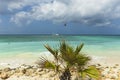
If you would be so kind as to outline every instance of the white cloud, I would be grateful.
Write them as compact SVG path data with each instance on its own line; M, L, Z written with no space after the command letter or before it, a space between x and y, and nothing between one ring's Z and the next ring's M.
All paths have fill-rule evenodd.
M7 12L8 13L10 11L18 10L22 9L27 6L31 6L45 2L48 2L50 0L0 0L0 14L4 12L4 13Z
M12 0L8 5L8 10L12 11L13 10L17 9L21 9L27 6L32 6L37 5L43 3L47 2L45 3L52 1L50 0L20 0L14 1Z
M22 11L15 14L11 19L11 21L15 22L17 24L25 21L30 22L34 20L51 20L57 22L77 22L86 24L90 24L102 26L103 24L106 25L110 24L112 19L120 19L120 1L118 0L56 0L53 2L52 2L49 0L43 1L39 0L22 0L21 2L15 3L11 3L13 4L9 5L9 10L11 10L23 8L27 5L31 6L31 10L27 11ZM34 3L35 5L31 4ZM23 1L25 2L23 3L22 1Z
M27 13L23 11L21 12L20 12L14 16L17 16L13 18L11 18L11 21L15 22L17 24L21 25L21 23L24 24L29 24L30 23L32 19L30 19L29 13Z

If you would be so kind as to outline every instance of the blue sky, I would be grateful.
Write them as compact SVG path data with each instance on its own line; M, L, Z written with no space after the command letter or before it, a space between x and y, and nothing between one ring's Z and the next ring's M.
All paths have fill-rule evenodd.
M61 34L120 34L120 1L118 0L100 0L102 1L94 0L0 0L0 34L58 34L56 33ZM64 24L67 24L67 26L64 26Z

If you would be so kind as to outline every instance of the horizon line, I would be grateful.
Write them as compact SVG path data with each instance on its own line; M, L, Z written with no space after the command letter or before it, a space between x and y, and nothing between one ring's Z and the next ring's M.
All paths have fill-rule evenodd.
M66 35L71 36L120 36L120 34L0 34L0 36L11 36L9 35L13 36L16 35L21 36L25 36L25 35L27 36L31 36L34 35L32 36L37 35L49 35L62 36L63 35L64 37L64 35L68 36Z

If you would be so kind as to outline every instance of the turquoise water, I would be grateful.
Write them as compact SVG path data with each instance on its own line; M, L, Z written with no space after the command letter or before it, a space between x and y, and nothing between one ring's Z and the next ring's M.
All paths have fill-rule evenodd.
M65 40L70 44L74 46L81 44L79 43L83 43L85 44L83 49L82 52L83 52L90 55L105 56L120 56L120 36L56 36L52 35L52 36L34 35L28 36L29 35L22 36L22 35L17 36L17 35L12 36L8 35L10 36L0 36L0 56L4 56L5 57L9 55L14 55L28 53L39 54L39 53L47 51L44 47L43 45L46 44L48 44L54 47L58 47L59 45L60 40Z

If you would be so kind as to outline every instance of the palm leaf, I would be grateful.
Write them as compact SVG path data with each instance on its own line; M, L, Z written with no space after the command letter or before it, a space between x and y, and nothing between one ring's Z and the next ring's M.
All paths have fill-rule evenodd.
M67 44L68 43L62 42L60 45L60 52L61 54L60 55L63 60L68 64L66 65L74 65L75 63L76 58L76 54L74 52L74 48Z
M81 44L80 45L76 47L75 53L78 54L79 54L79 53L83 47L85 45L83 43Z
M78 54L76 57L76 61L75 61L79 67L83 67L87 65L91 59L90 57L84 54Z
M93 78L97 80L100 79L100 73L96 68L95 66L90 66L82 72L86 73L86 75L87 75L91 78Z
M56 58L54 59L58 59L58 50L56 49L57 50L52 49L49 45L44 45L47 50Z
M77 63L79 66L84 65L88 63L89 60L90 62L90 57L86 56L85 54L81 54L79 53L81 50L84 44L80 44L82 45L76 47L75 51L73 50L75 49L66 43L65 42L64 40L62 43L61 41L60 47L60 51L62 59L66 62L67 62L67 64L71 66L72 65L73 65Z
M39 62L36 64L40 65L41 68L52 69L54 69L55 71L56 67L56 64L53 62L49 61L43 57L41 57Z

